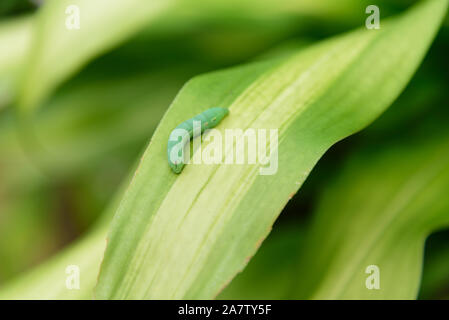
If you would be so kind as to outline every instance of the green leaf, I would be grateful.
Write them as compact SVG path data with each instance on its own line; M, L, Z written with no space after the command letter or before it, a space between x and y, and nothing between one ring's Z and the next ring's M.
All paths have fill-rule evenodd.
M8 20L0 24L0 110L7 105L12 102L16 94L21 69L25 60L31 38L32 28L34 20L30 17L24 17L12 20Z
M69 0L47 0L39 12L34 26L33 43L29 53L27 67L22 81L19 99L19 107L23 110L27 111L35 107L48 95L51 90L67 77L93 58L122 42L145 26L158 18L175 2L174 0L154 1L130 0L125 1L119 0L79 0L75 1ZM66 21L74 11L66 13L66 9L73 4L79 8L80 29L72 29L66 28ZM44 72L45 77L41 78Z
M242 273L238 275L220 295L219 299L272 299L313 298L318 290L322 295L316 298L332 299L328 295L334 286L340 284L339 278L353 271L346 287L338 288L342 295L337 298L358 299L362 298L407 299L416 298L416 288L421 285L420 296L425 299L441 297L447 283L449 259L446 233L442 239L434 236L430 255L423 258L424 241L429 233L429 221L433 230L449 226L449 201L445 195L449 186L449 176L447 172L449 156L448 132L439 135L428 132L400 139L385 146L381 141L355 150L349 157L343 167L338 167L339 174L325 188L313 217L311 228L301 224L284 226L280 225L270 235ZM382 224L390 213L386 210L412 184L425 186L426 197L420 197L422 191L408 203L402 212L398 212L387 227ZM367 290L365 286L366 277L365 268L374 263L380 267L381 291ZM441 171L427 185L423 175L417 174L430 167ZM370 250L365 249L373 233L382 229L382 233L378 232L378 239ZM420 266L424 260L423 278L420 285ZM357 264L355 259L361 254L367 256ZM382 245L385 238L389 241L388 245ZM438 164L446 162L445 169ZM383 265L391 266L384 270ZM407 293L400 296L399 291ZM418 246L410 245L419 242ZM426 230L423 234L419 229Z
M0 299L92 299L94 288L96 284L100 266L106 244L108 226L125 190L129 182L131 177L127 177L98 221L88 232L57 254L38 266L3 285L0 290ZM79 267L80 285L79 289L71 290L68 287L66 282L70 273L66 273L67 267L73 265Z
M448 297L447 286L449 282L449 241L447 241L449 233L445 230L444 232L436 233L429 238L426 243L426 250L424 259L422 280L420 286L419 299L443 299Z
M413 143L404 140L381 150L372 148L358 155L349 161L338 178L325 193L308 231L307 240L303 248L304 253L299 261L301 266L297 272L301 276L296 286L297 298L318 299L415 299L419 288L425 240L431 232L449 226L449 200L446 195L449 187L449 134L438 137L427 135L427 139L412 139ZM366 268L371 265L379 266L380 288L368 290L365 283L371 273L366 273Z
M227 287L220 294L217 298L226 300L230 299L249 300L266 299L270 300L285 299L290 299L292 279L296 279L298 276L297 268L298 260L298 253L301 252L301 247L303 243L304 228L302 224L281 225L274 228L272 232L262 245L243 272L237 275Z
M50 299L92 299L93 295L93 291L97 278L102 256L106 243L105 239L107 232L106 224L101 227L95 228L93 231L69 247L64 249L64 251L35 268L31 271L12 281L3 286L0 291L0 299L41 299L45 300ZM67 287L66 282L70 274L66 272L68 266L79 266L80 284L80 288L71 290Z
M150 1L140 0L47 0L38 12L33 25L33 31L30 35L28 52L23 51L19 54L28 54L24 63L25 69L19 91L18 106L22 111L30 111L37 107L58 85L93 59L122 43L144 28L166 30L176 29L185 30L201 23L206 23L214 20L229 21L241 17L250 23L255 20L263 24L278 20L277 24L283 24L292 15L321 17L333 20L353 20L364 8L359 0L348 0L340 1L337 6L333 0L316 1L312 0L302 1L289 0L275 1L237 0L230 1L178 0L154 0ZM66 29L66 22L74 12L65 12L70 5L76 5L79 9L80 29Z
M241 270L269 232L274 221L291 196L296 192L322 154L334 143L366 126L391 104L405 86L420 62L436 32L447 7L446 0L432 0L420 4L406 14L388 23L384 22L381 30L361 30L323 42L284 59L240 67L195 78L183 88L161 122L115 215L96 291L96 297L114 299L212 298ZM217 105L230 108L230 116L218 126L219 131L228 128L279 128L279 170L274 176L260 176L256 165L188 165L179 177L171 172L166 161L166 145L169 133L176 125L207 108Z

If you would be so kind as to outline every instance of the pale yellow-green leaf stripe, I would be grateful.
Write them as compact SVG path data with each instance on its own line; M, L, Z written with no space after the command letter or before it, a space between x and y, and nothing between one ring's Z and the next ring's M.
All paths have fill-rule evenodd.
M185 86L169 109L156 132L126 193L114 218L96 292L96 298L131 299L212 298L246 263L266 236L278 214L303 182L321 155L335 142L361 129L371 122L392 103L405 86L418 66L430 44L446 11L447 0L429 0L421 3L393 21L383 23L380 30L361 30L320 43L284 60L238 68L197 78ZM205 108L217 104L230 109L230 116L216 128L280 128L279 169L275 176L260 176L256 165L189 165L178 178L170 170L165 161L165 148L169 132L179 123Z

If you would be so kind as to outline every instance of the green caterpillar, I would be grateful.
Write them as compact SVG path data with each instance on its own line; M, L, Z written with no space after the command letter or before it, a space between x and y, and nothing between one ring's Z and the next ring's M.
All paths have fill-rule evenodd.
M167 146L167 150L168 162L173 172L179 174L183 169L185 165L184 160L180 154L181 151L190 140L198 135L197 133L194 137L193 126L193 121L200 121L201 125L201 134L207 129L213 128L221 122L223 118L229 114L229 110L227 108L215 107L209 109L194 117L181 123L171 132ZM179 132L184 132L183 136ZM177 150L173 150L176 145ZM181 140L178 138L181 137Z

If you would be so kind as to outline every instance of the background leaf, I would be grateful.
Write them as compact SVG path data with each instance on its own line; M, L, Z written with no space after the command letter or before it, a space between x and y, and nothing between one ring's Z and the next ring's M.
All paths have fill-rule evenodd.
M26 67L20 85L18 103L20 109L27 111L34 109L62 82L78 71L90 61L133 36L140 31L165 33L175 30L190 30L196 27L223 22L229 25L229 21L245 21L247 25L265 29L267 25L288 26L293 17L311 18L319 16L331 21L359 23L354 17L366 7L368 1L342 0L338 5L332 0L314 1L310 0L304 1L285 0L279 1L266 0L262 1L247 0L241 1L169 0L159 1L123 0L46 0L38 12L34 23L26 59L24 63ZM77 5L80 11L80 29L70 30L64 26L69 15L65 9L71 5ZM222 52L228 52L231 47L217 41L215 45L222 46ZM46 77L40 77L44 72ZM267 32L272 32L270 27Z
M91 299L105 242L106 226L114 210L105 210L106 205L143 147L169 102L185 80L196 74L242 63L248 59L263 61L274 57L280 64L306 45L364 24L364 9L370 2L362 0L324 1L194 1L177 2L158 18L136 29L111 47L96 52L79 61L78 67L65 73L62 78L42 96L49 98L32 118L34 145L19 139L14 109L0 109L0 294L2 298ZM328 184L349 164L365 156L367 170L372 170L379 158L386 159L392 138L405 137L398 145L410 143L421 149L427 144L430 152L435 146L439 130L447 126L447 77L445 70L449 29L443 28L429 55L402 96L373 126L333 147L318 164L299 193L290 200L274 226L274 231L245 269L218 298L298 298L298 287L289 285L293 279L308 279L298 274L297 262L307 225L305 221L315 211L315 204ZM35 16L19 17L28 1L20 0L0 4L0 16L7 15L12 19L0 23L0 83L5 84L0 91L0 99L3 107L11 104L21 80L20 73L27 70L26 58L34 35ZM423 277L420 298L447 298L447 231L442 231L426 240ZM74 262L81 267L81 292L70 291L65 287L65 268ZM387 16L404 10L406 5L415 1L379 0L382 29ZM419 127L429 141L418 143L413 135ZM128 16L120 15L115 22L127 24ZM66 52L60 51L64 60L66 55L77 55L77 49ZM368 157L366 150L377 150L378 157ZM103 222L92 226L102 211ZM70 81L53 91L64 78ZM403 152L410 152L411 146L397 148ZM400 160L390 157L392 166ZM384 179L385 185L393 175L389 174ZM365 173L358 169L357 178ZM348 187L340 184L343 193ZM43 72L40 81L47 80ZM261 283L260 278L271 279ZM55 43L62 40L54 36ZM312 273L310 278L320 277Z
M33 41L32 46L29 52L28 64L23 80L19 100L19 105L22 110L30 110L42 101L50 91L70 74L77 70L89 60L126 39L148 23L157 18L176 1L171 0L163 1L151 1L131 0L127 1L113 0L99 0L95 1L85 0L72 1L68 0L56 1L48 0L39 12L34 26ZM66 14L66 8L71 5L78 6L80 13L80 29L68 29L65 24L70 14ZM46 74L45 78L41 80L42 73Z

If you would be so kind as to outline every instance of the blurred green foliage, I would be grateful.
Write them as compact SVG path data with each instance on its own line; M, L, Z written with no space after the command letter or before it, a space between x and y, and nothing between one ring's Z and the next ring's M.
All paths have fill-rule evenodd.
M37 0L36 1L28 0L3 0L0 4L0 16L13 16L27 12L32 11L36 8L36 5L41 1Z
M72 73L50 93L32 119L33 129L29 132L19 131L20 123L12 106L21 74L22 60L28 49L35 5L28 1L0 1L0 173L0 285L39 264L84 234L99 218L139 157L168 106L184 83L194 75L262 58L270 54L288 54L290 48L317 41L364 24L366 1L331 1L290 10L291 2L281 1L287 9L271 12L272 5L263 6L264 1L250 2L257 10L223 10L219 1L194 13L181 11L154 26L149 25L138 33L86 62L79 72ZM449 89L449 27L447 23L441 30L424 62L408 87L390 109L366 130L336 145L327 153L314 170L299 194L291 200L276 223L273 232L247 267L218 298L279 299L296 297L297 293L291 285L291 278L298 279L297 286L301 286L300 255L305 233L323 196L323 190L328 188L350 161L361 154L408 145L413 149L413 137L419 137L421 144L447 132ZM449 298L449 233L443 230L426 242L420 298ZM378 1L382 17L403 11L415 1L402 0L390 1Z

